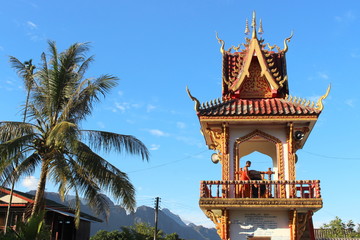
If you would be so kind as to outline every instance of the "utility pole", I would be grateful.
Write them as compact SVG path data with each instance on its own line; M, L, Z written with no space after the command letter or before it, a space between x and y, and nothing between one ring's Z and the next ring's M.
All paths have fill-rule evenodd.
M158 221L158 217L159 203L160 199L161 198L157 197L155 199L155 223L154 236L154 240L157 240L157 234L158 230L157 229Z

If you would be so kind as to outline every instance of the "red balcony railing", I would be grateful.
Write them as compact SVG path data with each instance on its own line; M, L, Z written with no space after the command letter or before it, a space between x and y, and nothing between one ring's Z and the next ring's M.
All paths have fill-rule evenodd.
M316 198L321 198L320 187L320 180L297 180L293 181L283 180L258 180L240 181L235 180L231 181L201 181L201 192L200 197L203 198Z

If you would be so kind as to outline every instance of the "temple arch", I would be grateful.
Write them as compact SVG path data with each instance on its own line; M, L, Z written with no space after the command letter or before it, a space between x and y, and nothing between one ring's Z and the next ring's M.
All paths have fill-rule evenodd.
M275 180L284 180L284 166L283 147L282 143L279 139L264 132L259 130L256 130L244 136L237 139L234 144L233 164L234 168L233 176L235 176L235 172L238 172L240 167L240 162L243 157L252 153L256 151L269 156L272 160L272 168L275 173Z
M259 151L254 151L248 154L244 154L243 156L240 156L239 162L239 167L241 168L245 166L246 161L251 161L251 165L250 170L254 170L260 172L267 172L271 167L271 171L274 171L274 163L276 163L276 159L274 162L274 159L267 154ZM269 176L265 174L262 175L266 178L264 179L270 180ZM274 180L274 176L272 174L271 179L272 180ZM253 179L256 180L260 180L258 179Z

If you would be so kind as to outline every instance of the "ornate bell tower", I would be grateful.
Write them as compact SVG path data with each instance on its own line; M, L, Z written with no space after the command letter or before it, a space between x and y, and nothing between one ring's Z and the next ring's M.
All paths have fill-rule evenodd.
M202 132L208 147L217 152L211 157L214 162L220 161L222 168L222 180L201 181L199 206L214 223L222 240L244 240L248 239L259 240L306 240L314 239L312 217L313 213L322 208L322 202L319 180L297 180L296 175L297 150L302 148L310 134L323 108L323 101L329 93L330 85L324 96L320 97L316 104L307 100L289 95L285 56L291 36L285 39L283 49L275 45L265 44L263 39L256 36L263 33L261 19L257 33L255 12L252 19L250 32L247 20L245 34L252 34L250 38L245 38L246 42L237 47L233 47L226 51L224 41L216 37L221 45L220 51L223 57L222 80L222 97L202 104L187 90L189 96L195 103L195 111L198 116ZM247 171L241 168L246 165L242 161L243 157L256 151L264 154L272 158L272 168ZM244 180L244 174L248 174L250 179Z

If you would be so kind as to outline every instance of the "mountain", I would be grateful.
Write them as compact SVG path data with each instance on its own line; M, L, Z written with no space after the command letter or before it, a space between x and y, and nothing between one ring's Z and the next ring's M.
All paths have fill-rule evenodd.
M192 224L187 225L182 221L180 217L172 213L169 209L164 209L158 211L158 228L165 232L167 234L176 233L182 238L189 240L220 240L215 228L210 229ZM97 231L102 230L112 231L113 230L120 230L120 226L131 226L137 223L143 222L148 224L154 227L154 209L149 207L145 206L138 207L134 213L128 214L126 212L122 207L114 205L111 209L110 215L108 223L105 222L101 223L93 223L91 227L91 235L95 234Z
M215 228L207 228L202 226L198 226L192 223L187 224L177 215L173 213L168 209L163 209L158 211L158 229L160 229L167 234L176 233L182 238L188 240L220 240ZM154 227L154 209L146 206L138 207L134 213L127 213L125 209L113 203L109 198L110 214L108 222L96 223L91 223L91 236L100 230L104 230L108 231L119 230L121 226L132 226L136 223L144 222ZM61 204L73 206L74 196L67 196L65 202L61 202L60 198L58 193L51 192L47 192L45 196L48 199L61 203ZM81 211L91 215L96 216L87 205L82 204ZM28 194L35 194L35 191L32 191Z

